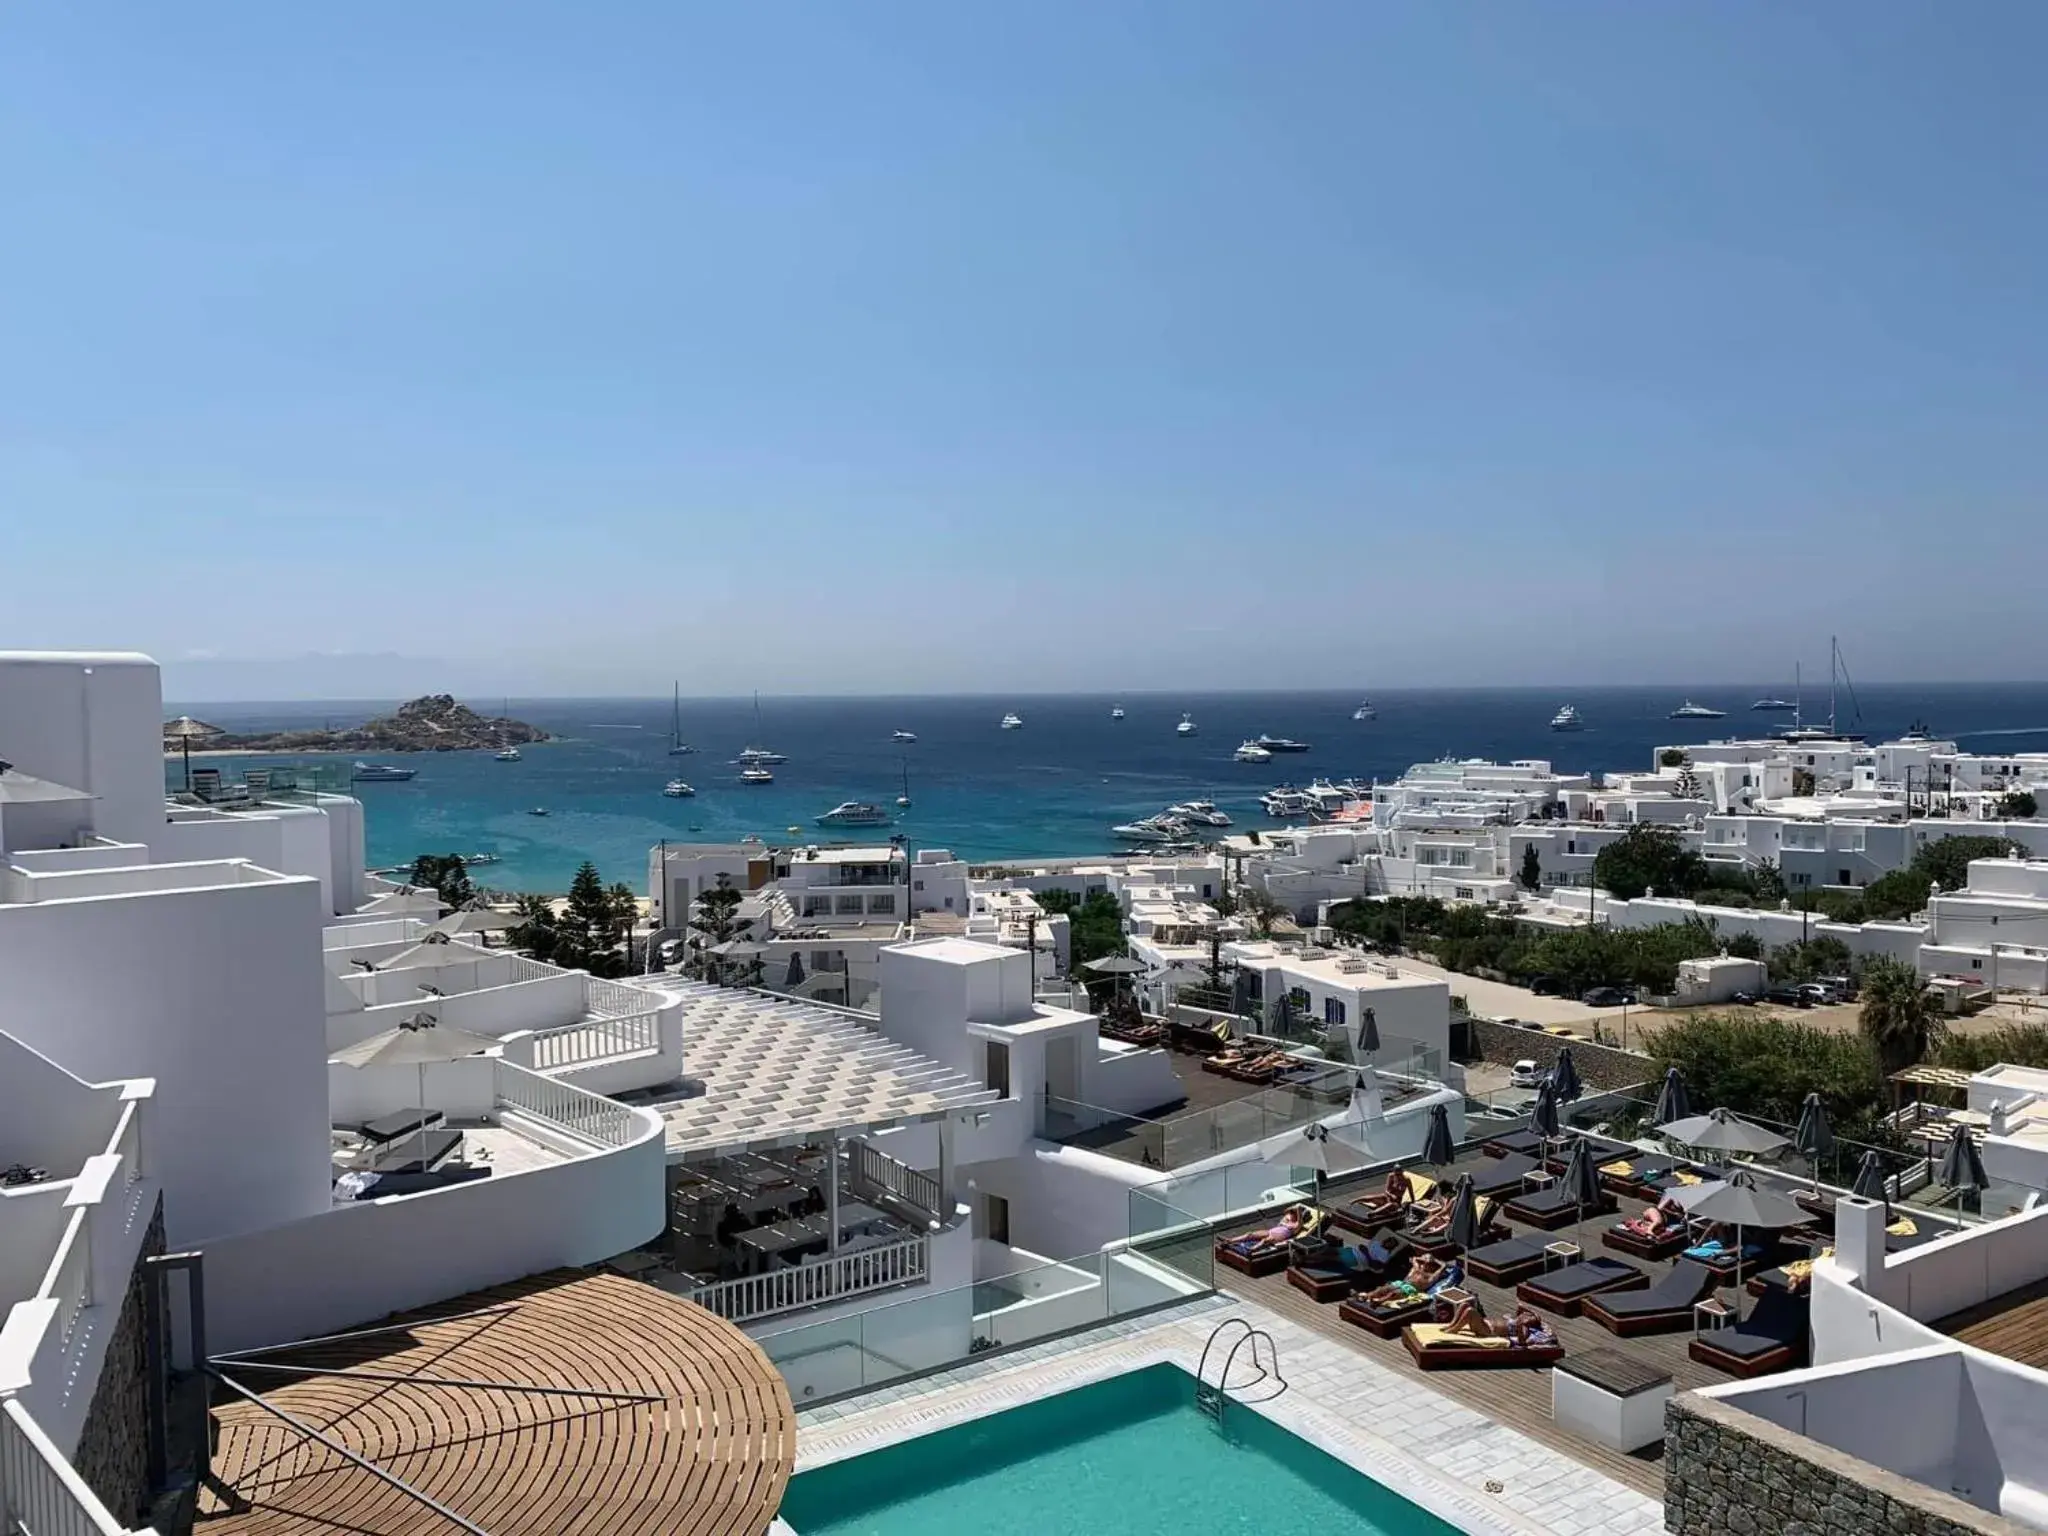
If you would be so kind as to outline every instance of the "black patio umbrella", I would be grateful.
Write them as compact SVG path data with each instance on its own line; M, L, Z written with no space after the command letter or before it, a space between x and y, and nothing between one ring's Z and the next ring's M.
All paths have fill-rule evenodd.
M1547 1156L1547 1146L1550 1141L1562 1139L1562 1133L1557 1104L1556 1090L1547 1077L1539 1083L1530 1117L1531 1127L1542 1140L1541 1152Z
M1659 1125L1689 1117L1692 1113L1687 1088L1678 1067L1670 1066L1667 1071L1656 1102L1653 1123Z
M1890 1184L1878 1152L1874 1149L1865 1150L1850 1192L1857 1197L1884 1203L1888 1211L1890 1204Z
M1251 991L1253 979L1251 973L1239 969L1232 978L1232 1012L1241 1017L1250 1017L1255 1011Z
M1583 1095L1584 1087L1576 1068L1570 1046L1560 1049L1550 1073L1550 1079L1555 1088L1558 1101L1562 1104L1571 1103Z
M1559 1186L1577 1209L1576 1240L1580 1237L1585 1207L1598 1205L1602 1197L1600 1177L1592 1156L1590 1144L1584 1137L1576 1139L1567 1158Z
M1959 1216L1966 1195L1983 1191L1990 1183L1975 1142L1967 1126L1959 1123L1954 1128L1943 1154L1938 1177L1943 1185L1957 1193Z
M1455 1159L1456 1151L1448 1121L1446 1104L1438 1103L1431 1106L1421 1156L1423 1161L1437 1168L1448 1167Z
M1480 1226L1477 1196L1472 1176L1469 1172L1459 1175L1454 1191L1447 1231L1447 1240L1464 1250L1469 1250L1478 1245Z
M1363 1010L1359 1031L1358 1049L1361 1054L1370 1055L1378 1052L1382 1047L1377 1027L1375 1010L1369 1006Z
M784 985L786 989L792 990L799 986L805 978L799 953L792 950Z
M1815 1191L1820 1187L1819 1168L1821 1159L1834 1153L1835 1142L1823 1102L1817 1092L1809 1092L1804 1099L1799 1120L1795 1129L1794 1146L1812 1162Z

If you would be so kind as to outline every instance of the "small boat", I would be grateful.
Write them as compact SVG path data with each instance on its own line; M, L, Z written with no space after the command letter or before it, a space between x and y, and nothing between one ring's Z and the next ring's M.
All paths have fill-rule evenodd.
M1688 698L1680 707L1670 712L1669 719L1720 719L1726 717L1726 712L1706 706L1696 704Z
M1021 718L1013 712L1008 712L1002 718L999 724L1002 730L1012 730L1021 729L1024 723Z
M903 763L902 791L896 799L896 804L899 808L908 809L911 805L909 791L906 756Z
M662 791L663 795L670 798L682 798L693 797L696 792L692 786L680 778L676 778L667 782Z
M1550 727L1553 731L1568 732L1580 731L1584 728L1582 718L1574 705L1566 704L1557 711L1550 722Z
M353 766L352 781L359 783L406 782L415 778L417 770L390 765L357 761Z
M750 745L740 751L735 761L743 765L752 766L775 765L786 763L786 756L767 748ZM754 711L756 718L756 737L760 735L761 714L757 691L754 696Z
M494 760L501 762L517 762L522 760L522 755L516 747L509 745L494 754Z
M464 867L477 867L491 865L500 862L500 855L489 852L480 852L463 857Z
M530 808L527 812L528 815L536 817L546 817L550 815L550 811L546 806Z
M1800 707L1798 701L1790 701L1779 698L1771 697L1755 700L1749 708L1754 712L1788 712L1797 711Z
M1271 750L1257 741L1247 739L1233 752L1233 759L1238 762L1251 763L1262 763L1270 760L1272 754Z
M669 737L668 755L688 755L695 752L696 748L686 743L682 738L680 714L680 689L678 681L674 687L671 730Z
M1262 733L1257 739L1257 744L1263 747L1270 753L1304 753L1312 749L1309 743Z
M1352 713L1351 718L1355 721L1370 721L1377 719L1377 708L1370 700L1361 700Z
M1138 843L1168 843L1185 839L1191 835L1191 828L1185 821L1163 814L1112 827L1113 835L1122 841Z
M739 779L743 784L754 785L771 784L774 779L773 773L756 761L742 768Z
M815 818L816 824L824 826L884 826L890 824L891 817L882 808L869 802L845 802Z
M892 733L892 741L899 743L913 743L918 739L914 732L899 729Z
M1113 720L1123 720L1126 716L1126 712L1122 706L1118 705L1113 707L1109 717Z
M1176 728L1176 734L1184 737L1196 734L1198 729L1190 714L1184 713Z
M1231 825L1231 818L1209 800L1190 800L1169 806L1165 816L1196 824L1221 827Z
M1311 797L1299 790L1288 786L1282 786L1262 796L1261 806L1270 817L1285 818L1306 814L1315 809L1315 802Z

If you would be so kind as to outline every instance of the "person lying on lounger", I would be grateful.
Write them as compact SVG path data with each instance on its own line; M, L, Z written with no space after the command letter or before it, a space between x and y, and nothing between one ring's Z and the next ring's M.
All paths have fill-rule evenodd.
M1394 1257L1394 1250L1374 1236L1361 1246L1346 1244L1340 1247L1338 1256L1340 1265L1348 1269L1361 1272L1387 1264Z
M1312 1214L1307 1206L1293 1206L1286 1211L1275 1226L1245 1235L1225 1244L1231 1251L1247 1255L1268 1247L1285 1244L1300 1236L1309 1224Z
M1735 1237L1729 1226L1717 1223L1709 1227L1699 1243L1685 1250L1684 1257L1709 1261L1735 1257ZM1762 1252L1761 1244L1753 1242L1743 1244L1741 1257L1754 1257Z
M1618 1229L1646 1239L1655 1240L1677 1235L1684 1230L1687 1221L1683 1210L1668 1196L1655 1206L1647 1209L1641 1215L1618 1223Z
M1367 1294L1365 1300L1370 1305L1393 1305L1420 1299L1441 1279L1447 1268L1444 1262L1428 1254L1420 1254L1414 1259L1405 1278L1388 1283Z
M1398 1168L1388 1173L1383 1194L1396 1210L1401 1210L1414 1203L1416 1198L1412 1185L1406 1173Z
M1512 1315L1498 1322L1487 1317L1476 1295L1461 1302L1444 1328L1445 1334L1460 1333L1477 1338L1503 1338L1516 1347L1555 1343L1555 1336L1536 1313L1525 1307L1518 1307Z

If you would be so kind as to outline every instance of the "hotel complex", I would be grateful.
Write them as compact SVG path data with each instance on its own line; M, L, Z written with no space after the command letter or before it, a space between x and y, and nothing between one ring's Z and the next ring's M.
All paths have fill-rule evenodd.
M1978 758L1937 740L1712 743L1597 781L1537 761L1428 763L1300 826L1191 853L980 871L944 850L885 845L665 845L651 853L638 975L606 980L526 955L490 910L460 910L366 870L361 804L273 772L167 793L160 676L143 655L0 653L0 1536L228 1535L605 1532L831 1536L910 1499L935 1529L970 1529L1026 1461L1039 1487L1091 1436L1119 1437L1120 1497L1168 1511L1277 1497L1288 1522L1397 1532L2009 1531L2048 1528L2048 1074L2012 1066L1915 1078L1929 1090L1870 1152L1680 1101L1646 1058L1593 1041L1542 1041L1540 1086L1511 1096L1467 1089L1495 1031L1455 976L1336 942L1332 904L1408 893L1489 906L1535 925L1644 926L1698 916L1776 944L1821 931L1950 983L1954 996L2048 991L2048 856L2048 823L2007 819L2014 789L2048 783L2048 758ZM1793 890L1865 887L1959 828L2016 842L1907 920L1854 924L1595 889L1597 850L1641 823L1667 825L1708 860L1775 864ZM1057 891L1116 901L1127 955L1084 962ZM730 937L706 948L691 916L718 891L738 892Z

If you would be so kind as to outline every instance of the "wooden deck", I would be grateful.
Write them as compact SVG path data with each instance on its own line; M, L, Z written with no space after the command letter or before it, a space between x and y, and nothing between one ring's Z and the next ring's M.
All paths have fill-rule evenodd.
M407 1489L492 1536L759 1536L777 1509L796 1458L796 1419L784 1384L760 1350L731 1324L640 1282L571 1270L465 1296L402 1320L409 1326L265 1352L262 1364L310 1368L307 1375L230 1362L226 1372L277 1413L215 1385L213 1472L235 1495L203 1494L196 1530L215 1536L453 1536L464 1528ZM342 1454L337 1445L407 1485L402 1489Z
M2048 1280L2020 1288L1978 1306L1936 1321L1934 1327L1968 1344L2028 1366L2048 1369Z
M1256 1302L1325 1337L1342 1342L1390 1370L1412 1374L1422 1384L1656 1499L1663 1496L1662 1442L1636 1454L1623 1454L1556 1428L1551 1417L1550 1368L1437 1370L1425 1373L1416 1366L1400 1339L1382 1340L1339 1318L1337 1302L1319 1303L1289 1284L1284 1273L1255 1279L1218 1264L1215 1273L1218 1287ZM1615 1348L1672 1376L1674 1392L1726 1383L1731 1377L1688 1358L1691 1329L1669 1334L1621 1339L1589 1319L1560 1317L1537 1308L1571 1353L1602 1347ZM1623 1198L1617 1215L1587 1217L1583 1243L1588 1256L1603 1254L1636 1264L1654 1281L1669 1270L1669 1263L1633 1259L1599 1245L1600 1227L1642 1211L1644 1202ZM1504 1316L1518 1304L1512 1290L1473 1280L1466 1286L1481 1299L1489 1316ZM1572 1240L1572 1228L1542 1235L1518 1226L1515 1234ZM1480 1161L1470 1156L1449 1170L1450 1177ZM1732 1305L1735 1293L1725 1287L1718 1296ZM1331 1199L1367 1192L1362 1186ZM1243 1231L1270 1223L1248 1223Z

